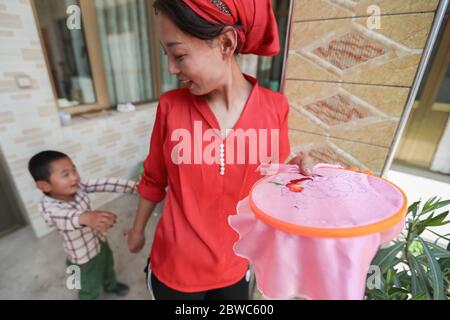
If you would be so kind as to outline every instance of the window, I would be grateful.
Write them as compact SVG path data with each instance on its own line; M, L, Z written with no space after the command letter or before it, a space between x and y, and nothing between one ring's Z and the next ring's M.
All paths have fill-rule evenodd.
M138 104L157 100L160 94L179 86L177 79L168 73L167 57L163 53L154 33L152 0L32 0L35 18L43 45L52 87L58 108L72 114L77 114L115 107L119 104L131 102ZM261 84L274 90L280 89L285 52L285 44L289 15L290 1L274 0L274 8L279 25L282 48L281 54L273 58L243 57L244 71L257 76ZM80 28L68 28L67 21L74 13L67 10L72 6L79 9Z
M32 0L36 19L44 49L55 98L60 109L72 114L76 114L115 107L119 104L131 102L137 104L155 101L161 92L174 88L178 85L177 81L164 72L167 68L159 52L159 44L154 40L151 0ZM67 21L73 12L68 12L69 6L75 6L80 9L81 28L68 28Z
M280 43L281 47L280 54L274 57L259 57L258 62L258 67L257 76L261 85L266 87L275 91L280 91L284 75L283 70L285 63L286 50L288 31L290 22L291 0L273 0L272 3L278 26Z
M39 18L42 40L48 60L48 66L53 82L53 89L58 100L58 104L60 108L67 108L82 105L96 104L96 99L89 58L87 52L85 36L82 30L69 30L66 26L66 9L68 5L79 5L78 1L39 0L36 7Z

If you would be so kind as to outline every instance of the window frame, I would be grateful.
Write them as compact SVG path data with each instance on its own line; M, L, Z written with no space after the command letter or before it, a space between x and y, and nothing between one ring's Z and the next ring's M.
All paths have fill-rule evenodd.
M55 79L51 71L51 62L46 48L39 18L37 11L37 0L30 0L36 26L44 58L47 71L51 84L52 92L58 112L65 112L71 114L72 116L76 115L113 109L116 108L110 102L107 85L105 69L100 42L100 36L97 22L95 1L91 0L79 0L81 12L81 16L82 28L86 45L91 72L92 81L96 98L96 103L90 104L81 104L71 107L61 108L58 104L57 100L59 99L55 83ZM146 101L133 102L137 106L151 103L158 100L161 93L161 86L160 82L162 78L161 63L159 56L159 44L153 31L156 27L153 11L153 6L154 0L146 0L148 21L147 25L150 51L150 60L152 79L152 83L153 99ZM90 30L90 32L84 32L84 30Z

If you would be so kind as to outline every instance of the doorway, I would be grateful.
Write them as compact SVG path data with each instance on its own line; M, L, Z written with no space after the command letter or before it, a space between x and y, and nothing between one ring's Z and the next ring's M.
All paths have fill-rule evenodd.
M443 22L431 59L420 87L409 119L399 145L395 160L397 164L409 166L427 170L432 170L432 164L439 147L442 146L442 140L445 132L448 125L450 113L450 28L449 19L450 11L448 9Z
M23 215L22 207L15 188L12 182L12 178L9 173L4 157L0 149L0 238L26 225Z

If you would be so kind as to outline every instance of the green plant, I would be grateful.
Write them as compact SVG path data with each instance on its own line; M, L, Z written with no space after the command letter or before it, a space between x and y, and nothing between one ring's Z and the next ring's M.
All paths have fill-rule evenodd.
M381 279L379 288L366 289L366 299L377 300L424 300L444 300L450 298L450 243L449 234L442 235L436 232L431 228L445 225L450 223L447 218L449 211L439 212L445 210L446 206L450 205L450 200L442 201L433 196L422 207L420 200L409 205L405 228L400 237L388 246L380 249L371 263L379 267ZM433 242L425 240L421 235L426 230L437 236L437 240ZM446 249L437 243L440 239L447 242Z

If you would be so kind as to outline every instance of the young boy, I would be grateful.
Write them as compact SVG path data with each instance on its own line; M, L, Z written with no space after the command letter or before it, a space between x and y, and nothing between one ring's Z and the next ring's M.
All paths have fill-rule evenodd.
M92 180L81 180L76 168L72 161L66 154L55 151L44 151L37 154L30 159L28 168L35 181L37 186L44 194L39 206L40 211L48 225L57 229L64 239L64 248L67 255L67 265L78 265L80 269L80 278L81 288L79 292L79 299L97 299L103 286L106 292L125 297L129 290L127 285L117 282L113 266L113 256L106 239L106 231L113 226L116 221L116 215L110 212L91 210L90 200L87 194L94 192L109 192L136 193L136 182L112 178Z

